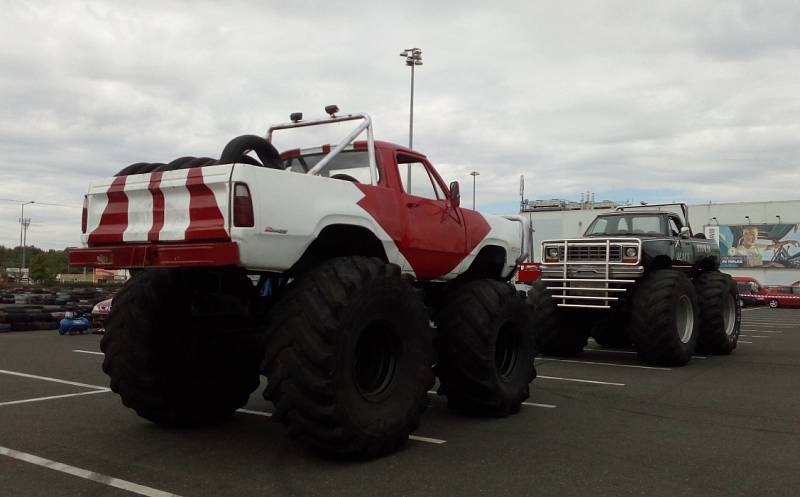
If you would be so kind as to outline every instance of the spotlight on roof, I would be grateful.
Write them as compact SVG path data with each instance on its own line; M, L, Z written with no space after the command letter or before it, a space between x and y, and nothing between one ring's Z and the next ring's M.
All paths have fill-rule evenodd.
M339 112L339 109L337 105L329 105L325 107L325 112L329 114L332 117L336 117L335 114Z
M303 117L303 113L301 112L290 113L290 120L295 123L301 121Z

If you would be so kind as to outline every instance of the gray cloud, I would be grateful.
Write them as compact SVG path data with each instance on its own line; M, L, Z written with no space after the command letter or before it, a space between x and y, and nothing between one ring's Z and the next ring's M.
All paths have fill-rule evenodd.
M518 200L518 176L524 173L531 197L565 196L573 198L586 189L621 196L635 193L647 201L676 194L688 201L768 200L797 198L800 73L800 7L792 1L671 2L663 4L587 1L556 5L551 2L410 2L389 7L375 2L125 2L2 2L0 57L0 197L79 205L88 182L137 161L167 161L182 155L217 156L227 140L241 133L262 133L270 122L284 121L291 111L320 116L323 105L336 102L343 110L371 113L379 139L407 143L409 73L397 53L410 46L423 47L425 63L417 73L414 146L432 158L446 179L461 180L467 206L471 196L471 170L480 170L478 205L512 209ZM77 243L79 209L36 206L27 211L33 219L31 241L48 248ZM16 243L18 206L0 201L0 244Z

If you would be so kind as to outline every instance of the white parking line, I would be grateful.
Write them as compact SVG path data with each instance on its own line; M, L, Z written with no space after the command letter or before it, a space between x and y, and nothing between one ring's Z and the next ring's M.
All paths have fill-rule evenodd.
M783 333L783 331L777 330L770 330L750 329L742 329L741 331L749 332L768 333L772 333L779 334Z
M246 414L257 415L267 417L271 417L272 413L268 412L251 410L247 409L237 409L237 412L241 412Z
M443 444L447 442L444 440L414 435L409 435L409 439L417 441L430 443L435 444Z
M527 406L535 407L546 408L552 409L557 407L556 405L548 404L537 403L527 402L522 402L522 405Z
M755 335L741 334L738 336L742 337L755 338L770 338L769 336L763 335Z
M5 406L12 405L35 402L57 399L65 398L88 395L110 392L112 390L106 388L102 390L91 390L93 391L75 393L44 397L4 402L0 403L0 407Z
M418 441L431 443L436 444L442 444L447 442L444 440L438 439L419 436L413 435L409 435L409 439ZM251 410L247 409L238 409L237 412L241 412L247 414L262 416L267 417L271 417L272 413L268 412Z
M78 353L90 354L95 355L104 355L104 353L103 352L91 351L77 349L73 349L72 351Z
M615 386L625 386L625 383L607 382L601 381L580 379L559 377L549 376L537 375L537 378L541 379L545 379L563 381L584 383Z
M630 354L634 355L638 353L634 351L618 350L614 349L596 348L585 348L584 351L593 352L608 352L613 353ZM707 356L693 355L692 358L699 359L707 359Z
M738 340L737 343L750 344L754 343L753 342L747 341Z
M83 383L75 382L53 378L29 374L5 370L0 370L0 373L5 374L46 381L83 387L92 389L101 390L107 390L107 387L101 386L92 385Z
M748 320L742 323L743 327L745 325L768 326L783 327L796 328L800 327L798 324L794 324L787 322L762 321L756 321Z
M0 455L4 455L18 460L92 481L148 497L179 497L178 495L105 475L65 464L8 448L0 446Z
M546 361L553 362L561 362L583 364L604 366L621 367L656 370L669 371L673 368L658 367L639 365L622 364L601 362L576 360L560 359L547 358Z

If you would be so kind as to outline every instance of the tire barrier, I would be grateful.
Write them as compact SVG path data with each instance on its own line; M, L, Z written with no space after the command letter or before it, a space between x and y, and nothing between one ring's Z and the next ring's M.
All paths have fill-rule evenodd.
M58 329L60 320L64 319L67 312L72 312L78 315L89 314L96 303L111 297L113 290L102 288L81 288L50 289L22 288L0 289L0 333L19 331L50 330Z

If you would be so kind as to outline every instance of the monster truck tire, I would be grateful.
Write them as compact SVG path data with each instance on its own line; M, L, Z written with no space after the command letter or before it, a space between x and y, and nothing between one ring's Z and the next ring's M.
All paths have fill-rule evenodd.
M260 336L242 306L246 307L255 290L245 275L232 269L220 276L218 293L211 293L205 285L204 273L199 270L173 269L146 270L133 276L116 295L106 325L106 332L101 341L101 348L105 355L103 371L111 377L111 389L120 395L124 405L135 410L139 415L162 426L175 427L190 427L214 424L225 420L238 408L246 403L250 394L259 386ZM218 314L195 317L191 308L209 308L212 303Z
M738 292L735 281L729 275L716 271L701 273L694 281L700 310L700 324L697 349L703 353L727 355L731 353L736 347L740 330L741 320L741 310L737 304Z
M438 393L447 396L449 406L470 414L485 416L506 416L519 411L521 404L529 395L529 384L535 377L534 359L536 355L535 338L533 334L531 317L524 300L510 284L492 280L476 280L457 287L447 298L444 306L435 317L438 332L437 343L438 358L435 370L441 384Z
M688 277L679 271L670 269L662 269L645 276L632 296L629 329L629 335L640 358L651 364L667 366L679 366L687 363L696 349L699 324L699 307L694 287Z
M532 317L534 334L538 345L538 350L544 354L553 356L570 357L580 354L587 344L589 323L585 315L579 312L562 311L557 306L555 301L544 283L537 281L532 284L527 294L527 303Z
M281 158L279 153L271 143L262 137L254 135L243 135L233 139L225 146L219 160L219 164L226 164L240 162L243 156L250 150L254 151L259 158L264 167L276 169L283 169Z
M290 435L325 456L352 459L370 459L390 453L402 445L418 426L421 414L428 404L427 392L433 385L433 334L424 305L411 284L401 276L399 267L374 258L360 257L342 257L326 261L293 281L271 310L267 342L262 371L269 381L263 397L275 405L274 418L287 426Z

